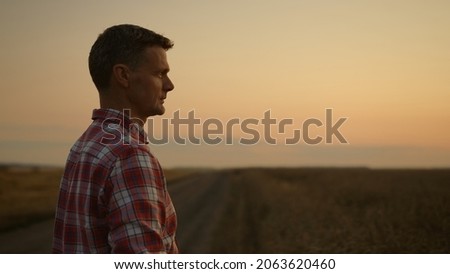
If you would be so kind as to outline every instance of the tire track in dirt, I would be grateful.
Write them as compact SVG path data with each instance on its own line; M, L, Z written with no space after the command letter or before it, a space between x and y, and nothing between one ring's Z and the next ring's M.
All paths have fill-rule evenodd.
M51 253L51 245L54 221L55 220L51 219L36 223L26 227L0 234L0 253L5 254L32 254Z
M220 219L224 212L229 193L229 185L225 172L211 172L203 174L199 177L169 185L169 191L178 214L178 231L177 237L179 244L181 253L212 253L212 244L213 234L216 229Z

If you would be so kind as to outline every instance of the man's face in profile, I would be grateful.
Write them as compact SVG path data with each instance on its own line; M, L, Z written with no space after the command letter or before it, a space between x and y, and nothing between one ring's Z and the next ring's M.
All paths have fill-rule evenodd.
M142 55L142 59L137 67L130 72L128 96L133 107L134 115L141 119L145 119L150 116L164 114L165 110L164 103L168 92L174 89L174 85L168 77L168 73L170 69L167 60L166 51L160 47L155 46L146 48Z

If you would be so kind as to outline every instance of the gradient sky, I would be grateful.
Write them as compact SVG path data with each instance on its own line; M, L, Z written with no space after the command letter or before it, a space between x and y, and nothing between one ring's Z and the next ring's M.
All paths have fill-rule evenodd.
M98 95L88 73L87 58L91 46L98 34L111 25L123 23L137 24L163 34L175 41L175 47L167 53L175 88L167 97L165 118L170 118L177 109L184 117L192 109L200 119L217 118L225 122L232 118L261 118L268 108L276 119L291 118L298 124L311 117L324 120L326 108L332 108L334 117L349 117L340 130L350 144L273 146L262 143L248 147L241 146L175 145L155 146L153 150L164 166L302 166L439 167L450 167L450 30L450 1L427 1L331 1L310 0L306 1L105 1L15 1L1 0L0 5L0 35L2 39L0 54L0 90L2 95L0 114L0 162L29 163L63 165L70 147L89 124L92 109L98 107Z

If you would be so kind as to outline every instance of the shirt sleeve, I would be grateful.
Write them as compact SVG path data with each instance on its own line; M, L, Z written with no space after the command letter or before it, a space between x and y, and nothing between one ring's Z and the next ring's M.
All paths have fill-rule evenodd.
M108 236L108 240L112 253L165 253L166 249L164 245L163 236L165 217L165 183L161 178L161 171L159 165L154 164L148 152L141 149L129 146L123 155L117 159L110 174L110 196L108 204L108 213L107 220L110 231Z

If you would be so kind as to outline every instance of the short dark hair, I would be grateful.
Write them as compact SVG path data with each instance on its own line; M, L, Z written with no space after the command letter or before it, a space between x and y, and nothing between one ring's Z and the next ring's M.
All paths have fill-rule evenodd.
M107 28L103 33L99 35L92 47L89 56L89 70L93 81L97 89L101 91L108 88L112 72L113 66L117 64L125 64L133 68L138 65L144 50L150 46L159 46L166 50L173 48L173 42L169 39L152 31L139 26L127 24L122 24Z

